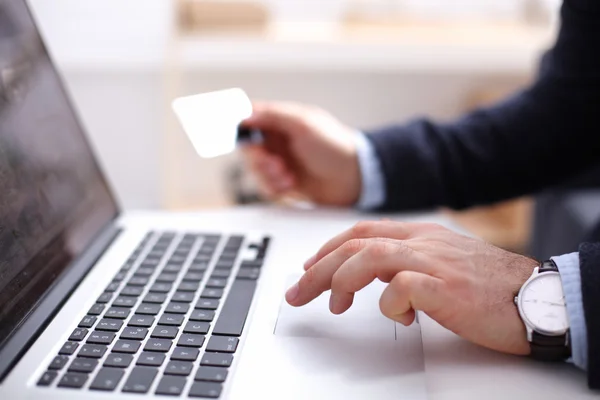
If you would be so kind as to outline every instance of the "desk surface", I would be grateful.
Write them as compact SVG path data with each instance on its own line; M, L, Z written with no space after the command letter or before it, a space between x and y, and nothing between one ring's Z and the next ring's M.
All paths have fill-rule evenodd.
M542 399L546 400L583 399L598 398L587 389L586 374L570 364L565 363L551 364L540 363L524 358L505 355L484 349L468 342L442 327L425 315L421 316L426 375L429 397L433 400L502 399ZM327 232L341 230L360 220L371 219L380 219L383 215L368 215L350 211L328 210L296 210L270 207L266 208L251 207L198 213L204 220L239 226L242 220L247 227L253 224L267 230L285 230L297 224L304 224L312 220L326 228ZM393 220L407 220L439 223L450 228L466 233L449 219L438 214L412 214L408 215L386 215ZM179 215L183 219L190 217L190 213L183 213ZM173 214L166 213L165 218L173 219ZM137 213L127 214L135 217Z

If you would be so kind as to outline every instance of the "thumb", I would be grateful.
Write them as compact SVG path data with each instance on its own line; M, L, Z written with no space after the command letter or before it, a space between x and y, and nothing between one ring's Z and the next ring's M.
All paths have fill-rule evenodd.
M427 313L440 308L444 305L444 282L440 279L423 273L411 271L401 271L392 279L382 294L380 300L380 310L387 317L400 323L407 326L411 324L415 317L415 310L421 310Z

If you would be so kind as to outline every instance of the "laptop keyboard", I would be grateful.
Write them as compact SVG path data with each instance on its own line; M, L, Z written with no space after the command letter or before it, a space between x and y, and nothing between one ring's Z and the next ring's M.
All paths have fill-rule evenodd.
M247 243L244 237L165 232L149 232L71 334L38 382L37 386L111 392L118 391L137 394L154 393L158 395L219 398L237 350L269 242L269 237L258 243ZM247 248L256 250L256 258L249 260L240 260L240 254Z

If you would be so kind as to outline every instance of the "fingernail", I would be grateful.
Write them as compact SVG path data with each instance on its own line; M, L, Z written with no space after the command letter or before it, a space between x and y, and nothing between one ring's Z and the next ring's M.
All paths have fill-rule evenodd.
M299 292L299 287L298 283L297 283L290 287L286 293L286 301L289 303L294 302L298 296Z
M336 314L337 312L337 304L338 302L337 297L333 292L330 296L329 306L330 310L333 314Z
M306 269L313 265L315 263L317 256L316 254L312 256L307 260L306 260L304 264L304 268Z

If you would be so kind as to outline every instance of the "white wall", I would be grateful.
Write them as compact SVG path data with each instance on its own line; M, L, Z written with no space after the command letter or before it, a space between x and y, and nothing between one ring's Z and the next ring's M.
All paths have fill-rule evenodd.
M164 198L161 181L164 168L161 149L167 112L164 86L163 63L171 13L168 0L85 0L31 0L47 42L65 76L67 83L103 165L123 205L128 208L152 208L162 206ZM196 67L184 77L184 94L236 86L244 87L253 97L313 102L329 109L349 124L362 127L394 121L425 113L445 118L461 113L472 91L496 85L516 88L524 76L493 76L465 74L429 74L410 72L396 73L392 72L296 71L290 69L277 71L236 69L229 66L226 71ZM190 168L182 172L182 178L189 189L189 195L204 205L215 205L223 200L222 169L231 159L209 162L190 161ZM184 155L192 158L192 151Z

